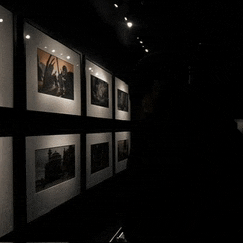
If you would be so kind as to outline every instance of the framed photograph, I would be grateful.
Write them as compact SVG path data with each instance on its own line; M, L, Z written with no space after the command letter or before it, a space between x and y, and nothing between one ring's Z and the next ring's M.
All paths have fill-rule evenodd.
M26 137L26 170L27 192L27 220L29 222L45 214L54 208L74 197L80 193L80 177L81 173L80 158L80 135L76 134L70 135L62 135L40 136Z
M103 143L95 144L91 145L91 174L95 173L108 167L109 167L109 142L107 142Z
M112 168L112 133L96 133L92 134L87 134L86 137L86 187L87 189L92 187L111 177L113 175Z
M118 148L117 154L118 152L118 162L122 161L127 159L129 155L129 143L128 139L123 139L125 140L119 140L118 143L117 150Z
M118 103L117 105L117 109L120 111L124 111L128 112L129 110L128 94L128 93L125 92L119 89L117 89L117 100L118 98L117 103Z
M12 156L13 152L12 137L0 137L0 238L5 235L13 231L13 226L14 222L13 217L13 158Z
M27 96L27 109L30 110L77 115L81 115L81 75L80 70L81 56L77 53L53 39L29 24L25 23L25 28L24 32L26 49L26 62Z
M91 104L103 107L109 108L109 91L108 87L110 85L106 82L92 75L91 76Z
M58 97L74 100L74 66L70 63L59 58L54 55L44 51L38 48L37 50L38 70L38 92L45 94L52 95Z
M59 184L67 180L71 179L75 177L75 145L71 145L67 146L63 146L50 148L40 149L35 150L35 176L36 192L42 191Z
M13 17L11 12L1 6L0 7L0 37L1 35L0 42L0 88L1 86L0 93L0 107L6 107L13 108Z
M112 117L112 75L108 72L106 71L102 68L96 65L90 61L86 59L86 81L87 103L87 116L94 117L111 119Z
M126 131L128 132L116 132L115 135L115 159L116 157L115 166L115 173L118 173L126 169L127 167L127 163L130 152L131 142L131 136L130 132Z
M131 120L131 108L129 92L129 86L123 81L117 78L115 78L115 118L118 120Z

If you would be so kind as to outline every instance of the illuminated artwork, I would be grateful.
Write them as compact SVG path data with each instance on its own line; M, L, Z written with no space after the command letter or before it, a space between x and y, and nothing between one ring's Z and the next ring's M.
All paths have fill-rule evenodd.
M74 100L74 77L73 72L74 74L74 66L71 64L59 58L40 49L37 49L38 71L38 92L59 97L70 99Z
M91 104L100 106L108 108L109 106L108 86L108 83L92 75L91 76Z
M117 94L118 102L118 110L124 111L128 112L128 93L122 91L118 89L117 92L118 90L118 96Z
M128 148L128 140L121 140L119 141L118 142L118 162L121 161L122 161L128 158L129 151Z
M91 145L91 174L101 170L109 166L109 142L104 142L106 143L102 143Z
M65 181L75 177L75 145L70 145L68 146L64 146L35 150L35 170L36 192L38 192L46 189L61 183Z

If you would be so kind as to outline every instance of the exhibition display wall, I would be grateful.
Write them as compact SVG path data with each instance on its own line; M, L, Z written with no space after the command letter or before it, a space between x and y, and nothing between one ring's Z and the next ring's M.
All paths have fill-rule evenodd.
M13 106L13 17L11 12L0 6L0 37L1 35L0 42L0 88L1 86L0 95L0 107L8 107L12 108Z
M86 57L84 53L79 52L70 48L46 33L30 21L26 21L23 17L14 19L14 14L0 6L0 86L0 111L3 115L0 121L0 239L4 238L16 229L26 228L29 223L43 216L55 208L72 199L108 179L125 170L131 146L129 124L122 121L131 121L131 110L128 84L117 78L109 71Z

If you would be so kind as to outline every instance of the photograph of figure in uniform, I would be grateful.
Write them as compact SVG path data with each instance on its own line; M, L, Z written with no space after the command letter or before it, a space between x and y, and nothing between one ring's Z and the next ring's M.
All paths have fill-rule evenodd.
M108 108L109 106L109 98L108 83L92 75L91 76L91 104L100 106Z
M59 97L64 98L70 99L74 100L74 66L71 64L59 58L40 49L37 49L38 77L38 92Z
M118 94L117 96L118 100L117 104L118 102L118 110L124 111L128 112L128 93L125 92L118 89L117 92L118 90Z
M68 180L75 177L75 145L68 145L70 146L65 146L50 148L40 149L35 151L35 171L36 193L46 189Z
M91 174L101 170L107 167L109 167L109 142L107 142L103 143L95 144L91 145Z

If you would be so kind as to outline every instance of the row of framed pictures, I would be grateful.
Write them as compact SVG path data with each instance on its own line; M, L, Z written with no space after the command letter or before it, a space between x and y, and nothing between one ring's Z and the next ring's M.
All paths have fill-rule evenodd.
M47 213L51 210L81 193L81 184L83 172L81 174L81 163L83 163L81 153L82 149L81 138L81 134L70 134L68 135L59 135L37 136L26 137L26 178L27 212L27 222L30 222L39 217ZM103 133L96 133L86 134L86 190L96 185L118 173L126 169L128 156L130 152L131 139L130 138L130 132L118 132L114 133L108 132ZM0 237L12 231L13 229L13 168L12 147L13 137L0 137L0 190ZM114 140L115 146L112 143Z
M76 115L81 116L81 81L84 76L86 80L86 116L113 119L113 105L115 113L115 119L122 120L130 120L130 115L131 109L130 105L129 88L127 84L98 65L87 59L85 61L85 69L82 68L83 62L82 61L83 55L65 46L28 23L24 23L24 35L26 62L26 90L27 102L26 106L27 110ZM3 37L0 41L0 83L1 87L0 106L13 108L13 28L12 13L0 6L0 35ZM85 70L85 75L81 74L81 70Z

